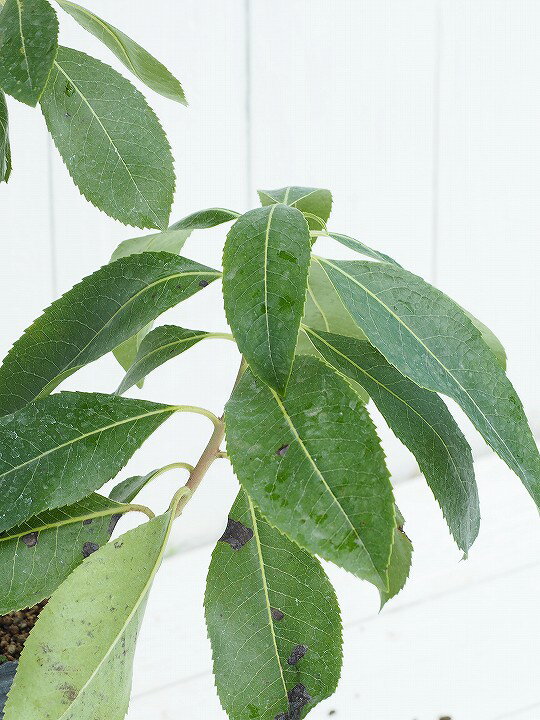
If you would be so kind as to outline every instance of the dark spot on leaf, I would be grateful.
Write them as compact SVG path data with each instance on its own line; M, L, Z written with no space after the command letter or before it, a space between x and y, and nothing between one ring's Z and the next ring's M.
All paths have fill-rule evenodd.
M284 617L284 613L280 610L275 608L270 608L271 612L271 615L274 621L278 622L282 621Z
M75 700L78 694L76 688L71 685L67 684L63 684L60 688L62 691L66 699L71 702Z
M308 693L304 685L298 684L288 693L289 703L289 711L287 720L298 720L299 717L303 708L313 700Z
M304 657L308 650L308 646L300 644L293 648L292 652L287 661L288 665L294 666Z
M65 115L66 118L70 118L71 116L70 114L66 112Z
M112 534L121 516L121 514L116 514L111 516L111 518L108 529L109 535L113 535Z
M99 549L99 545L95 543L89 542L85 542L82 549L82 553L84 558L86 558L90 555L95 552Z
M219 541L228 543L233 550L240 550L253 536L253 530L236 521L229 517L226 529Z
M92 518L88 518L83 521L83 525L87 526L88 525L92 524L93 520Z
M204 280L200 280L199 282L199 286L202 288L203 288L209 285L208 281Z
M284 444L286 445L282 445L276 452L277 455L280 456L284 456L288 450L290 446L289 444Z
M114 546L116 549L120 549L123 545L124 543L121 541L116 541L115 543L114 541Z
M37 546L38 538L38 532L36 531L37 532L32 532L26 535L25 535L21 538L23 542L26 546L30 548L35 546L36 544Z
M66 84L65 89L65 93L68 97L72 96L75 91L75 89L71 82L68 81Z

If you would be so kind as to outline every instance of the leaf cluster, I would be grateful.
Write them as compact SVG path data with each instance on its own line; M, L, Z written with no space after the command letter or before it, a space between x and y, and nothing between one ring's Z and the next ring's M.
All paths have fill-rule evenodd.
M3 581L2 612L20 609L53 595L29 638L6 707L6 720L33 717L122 720L128 707L134 647L151 584L163 556L171 527L214 460L227 454L241 487L210 561L205 599L206 620L213 651L215 680L221 703L232 720L299 720L336 688L342 668L342 640L338 600L319 560L329 561L374 585L383 605L404 588L413 555L370 407L372 401L395 434L414 455L459 548L467 555L479 533L480 511L471 450L443 398L455 400L490 446L522 480L536 504L540 504L540 457L520 401L505 372L506 356L499 341L486 327L448 297L386 255L349 236L327 230L333 200L329 190L289 187L260 192L261 206L242 214L217 207L200 211L155 234L125 240L113 254L111 262L84 279L44 311L12 347L0 370L0 575ZM222 419L206 409L123 397L125 392L163 365L209 339L235 341L243 361ZM214 423L211 439L196 466L180 461L119 482L108 498L97 491L118 474L138 447L168 419L179 411L202 413ZM231 335L170 325L152 326L162 313L220 279ZM112 351L126 370L114 393L53 392L66 377ZM222 272L180 256L191 233L232 222L224 244ZM173 467L186 468L190 477L161 516L133 502L142 488ZM314 242L323 234L360 255L354 260L335 260L315 255ZM83 88L89 64L58 50L55 61ZM108 542L118 519L129 511L145 512L150 521ZM62 69L52 71L46 92L60 92ZM83 23L92 24L70 2L59 3ZM29 95L31 87L22 81L18 92ZM76 94L62 93L65 104Z

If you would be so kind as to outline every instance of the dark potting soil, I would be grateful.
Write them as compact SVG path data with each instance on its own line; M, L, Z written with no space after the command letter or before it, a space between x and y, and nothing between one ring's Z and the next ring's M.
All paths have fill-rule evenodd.
M22 651L25 642L28 637L29 633L34 626L40 613L47 601L46 600L30 608L10 613L0 617L0 663L8 661L18 660Z

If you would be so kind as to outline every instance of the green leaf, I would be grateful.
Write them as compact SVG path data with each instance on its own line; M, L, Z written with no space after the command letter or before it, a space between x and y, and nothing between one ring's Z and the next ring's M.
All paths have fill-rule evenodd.
M62 392L40 400L13 414L0 418L0 531L8 529L47 509L54 509L80 500L115 476L144 441L175 411L177 407L97 393Z
M156 59L137 43L118 29L85 8L67 0L57 0L62 9L72 16L82 27L105 44L124 65L129 70L147 86L163 96L185 105L187 104L184 92L180 83L163 64Z
M300 718L301 699L305 700L305 712L335 691L339 679L342 661L340 611L335 593L319 562L267 523L244 492L240 492L231 510L227 530L213 552L207 580L205 606L208 633L212 644L216 685L223 708L233 720L273 720L277 718ZM299 712L293 710L295 701Z
M169 229L158 233L127 239L121 242L111 255L111 262L130 255L139 254L146 252L166 252L174 254L179 254L192 231L184 230L174 230L170 228Z
M50 306L25 332L8 353L0 370L0 412L4 414L20 408L39 397L48 394L64 379L81 367L97 359L140 330L163 312L197 292L218 277L220 273L190 260L167 253L146 253L127 257L105 266L83 280Z
M473 324L480 332L484 341L496 358L503 370L506 370L507 362L506 352L502 344L495 334L487 326L466 310L462 308L463 311Z
M8 93L20 101L32 106L36 105L45 87L58 47L58 22L55 11L46 0L6 0L0 14L0 86Z
M250 371L246 371L226 406L227 449L237 478L269 521L304 549L333 562L384 589L387 585L386 570L389 562L395 524L392 489L376 430L364 406L345 380L316 358L303 356L296 358L287 395L283 400Z
M192 231L184 230L168 230L162 232L140 237L132 238L122 241L112 254L111 261L134 254L161 251L179 254ZM134 335L128 338L112 351L120 365L127 371L134 361L142 341L152 328L154 322L150 322ZM143 381L138 386L142 387Z
M336 240L341 244L365 256L401 267L395 260L385 254L373 249L356 239L340 233L328 232L328 236Z
M12 170L11 153L9 135L8 112L5 95L1 90L0 93L0 182L8 182Z
M413 548L411 542L403 530L404 520L398 509L396 507L397 524L394 533L394 540L388 573L389 587L388 591L380 590L381 608L401 591L405 585L409 576L412 560Z
M116 503L96 493L77 503L51 511L46 511L31 518L18 527L0 534L0 583L4 589L0 603L0 615L31 606L50 596L61 583L89 554L108 541L119 516L131 510L139 510L138 506Z
M290 374L305 300L311 245L307 223L300 211L282 204L251 210L237 220L228 233L223 256L223 290L226 314L241 353L257 375L282 395L285 391Z
M42 612L24 648L15 680L6 705L5 720L20 720L24 718L46 718L50 720L93 720L97 719L124 720L129 703L133 658L137 636L152 582L162 560L173 516L170 511L129 532L95 552L76 569L58 589Z
M41 107L50 133L75 183L87 200L112 217L126 224L144 228L166 229L172 203L175 181L172 156L167 138L157 118L142 95L131 83L110 67L79 51L60 47L46 88L41 98Z
M222 333L213 333L186 329L171 325L165 325L157 328L147 335L141 342L136 358L123 379L116 393L121 394L134 385L140 382L153 370L174 357L179 355L204 339L213 337L230 338L230 336Z
M540 506L540 457L520 401L512 385L479 332L459 306L442 293L418 277L398 267L366 261L347 262L319 259L352 316L366 334L370 342L403 374L422 387L447 395L459 404L486 441L521 479L536 503Z
M172 225L170 229L183 230L189 230L208 229L234 220L240 216L238 212L220 208L209 208L209 209L198 211L189 215Z
M323 358L340 372L357 382L366 390L397 437L409 448L416 458L421 470L441 507L450 529L459 547L466 553L477 536L480 522L480 511L471 450L465 438L443 401L434 393L420 387L406 378L366 341L322 332L306 328L306 333Z
M292 186L286 187L274 190L259 190L258 193L262 206L267 206L278 203L283 203L297 208L308 216L307 219L309 228L313 230L319 230L324 227L329 218L332 208L332 195L329 190L316 188ZM321 222L315 218L320 218Z

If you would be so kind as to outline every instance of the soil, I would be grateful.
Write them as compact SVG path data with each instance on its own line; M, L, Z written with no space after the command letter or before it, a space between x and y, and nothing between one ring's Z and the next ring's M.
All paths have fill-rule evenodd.
M34 626L40 613L47 601L46 600L30 608L0 616L0 663L8 661L14 661L19 659L21 653L25 642L31 630Z

